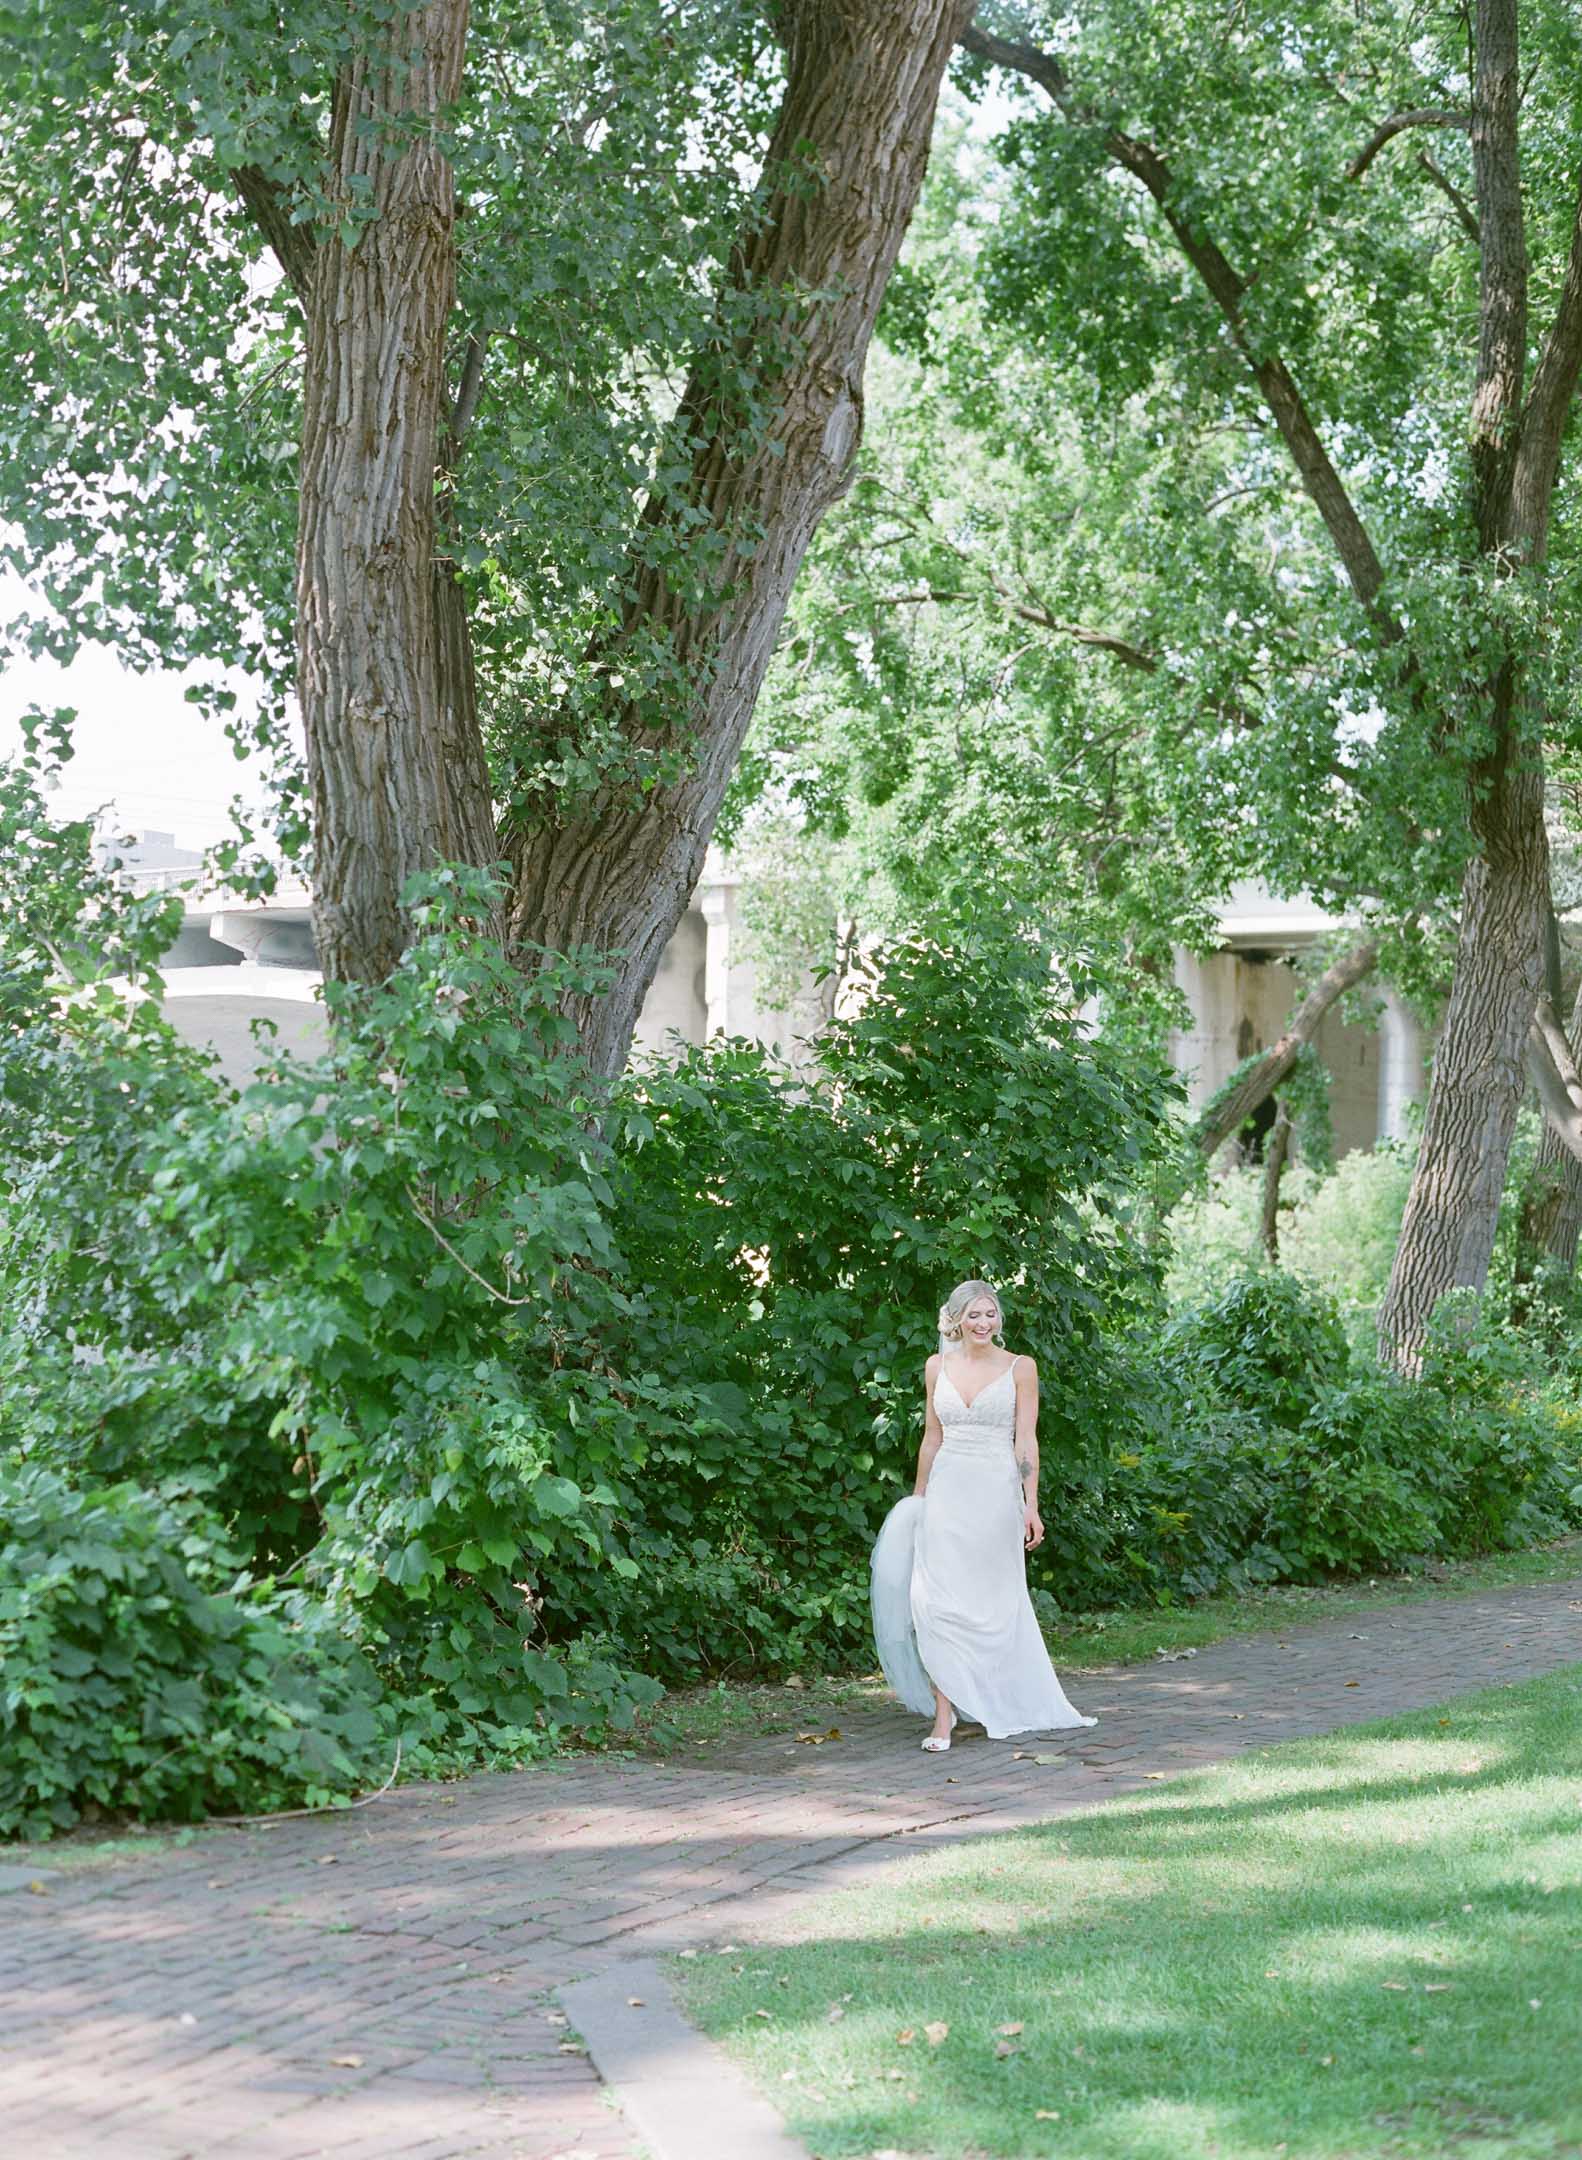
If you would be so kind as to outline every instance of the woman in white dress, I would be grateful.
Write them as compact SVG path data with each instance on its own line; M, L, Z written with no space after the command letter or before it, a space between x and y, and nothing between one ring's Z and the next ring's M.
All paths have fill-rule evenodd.
M974 1279L956 1287L939 1315L940 1353L927 1360L925 1426L914 1494L891 1510L873 1551L872 1594L876 1644L886 1676L906 1706L934 1719L923 1750L943 1753L959 1718L982 1724L991 1738L1093 1725L1068 1702L1049 1659L1026 1588L1025 1553L1041 1544L1045 1531L1038 1511L1037 1372L1033 1359L1004 1351L1000 1300L990 1284Z

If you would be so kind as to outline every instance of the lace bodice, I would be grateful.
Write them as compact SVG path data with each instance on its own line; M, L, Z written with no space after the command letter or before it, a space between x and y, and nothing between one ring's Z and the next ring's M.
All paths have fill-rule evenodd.
M942 1446L953 1451L998 1454L1014 1444L1016 1401L1014 1364L977 1392L969 1405L942 1365L934 1387L934 1408L943 1433Z

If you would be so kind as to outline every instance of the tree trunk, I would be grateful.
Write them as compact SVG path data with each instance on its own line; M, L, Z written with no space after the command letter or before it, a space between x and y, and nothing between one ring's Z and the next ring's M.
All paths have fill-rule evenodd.
M1344 993L1365 979L1377 965L1378 947L1373 940L1364 940L1341 956L1312 984L1282 1037L1222 1095L1208 1104L1193 1131L1193 1143L1202 1155L1212 1157L1258 1107L1287 1078L1303 1048L1313 1040L1326 1015Z
M677 427L696 446L683 496L699 527L721 537L723 553L711 595L701 603L636 552L623 584L629 596L610 658L637 635L658 633L691 687L682 728L665 732L626 705L616 715L634 753L685 752L684 776L643 793L613 782L563 817L510 832L513 938L559 950L587 944L618 957L613 988L575 1011L586 1054L606 1074L620 1070L646 989L698 880L725 786L747 727L799 567L819 520L847 486L861 430L861 381L874 319L923 182L939 85L971 0L797 0L782 11L788 34L786 96L766 161L766 195L730 269L737 291L815 296L791 332L700 357L684 394ZM774 369L772 438L743 446L738 413L721 407L718 384L733 362L749 371Z
M1276 1106L1276 1118L1265 1143L1260 1239L1265 1255L1271 1264L1278 1264L1278 1214L1281 1182L1289 1158L1292 1124L1285 1101L1279 1100Z
M1576 1108L1566 1097L1568 1138L1551 1113L1547 1115L1523 1211L1522 1243L1528 1264L1546 1259L1569 1275L1575 1269L1582 1228L1582 1160L1575 1147ZM1567 1049L1582 1035L1582 990L1580 986L1572 1011Z
M315 928L322 968L330 978L380 981L396 963L409 935L399 896L409 876L444 859L491 860L478 812L478 759L457 749L458 695L440 696L435 553L435 459L446 412L444 358L455 289L453 177L429 121L455 100L462 82L468 0L430 0L391 18L387 44L355 59L338 82L326 166L331 198L343 220L365 208L376 214L346 243L344 223L324 235L313 262L307 316L297 569L299 686L313 799Z
M1378 1318L1381 1351L1409 1370L1417 1361L1435 1304L1451 1288L1482 1290L1492 1252L1509 1150L1524 1087L1526 1044L1543 981L1543 940L1549 905L1547 840L1543 820L1543 774L1537 753L1511 744L1509 707L1498 715L1496 732L1506 740L1509 763L1471 810L1479 851L1466 870L1453 985L1434 1061L1424 1132L1387 1293Z
M1570 1274L1575 1268L1582 1225L1582 1163L1546 1120L1523 1210L1523 1242L1535 1260L1547 1260Z

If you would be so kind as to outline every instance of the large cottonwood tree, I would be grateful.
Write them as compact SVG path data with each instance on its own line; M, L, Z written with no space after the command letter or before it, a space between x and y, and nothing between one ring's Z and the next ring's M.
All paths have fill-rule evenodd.
M1576 27L1562 9L1527 5L1532 85L1524 113L1516 0L1478 0L1460 51L1455 23L1428 24L1394 9L1293 8L1255 28L1173 18L1174 38L1094 4L1069 19L1058 46L1002 22L968 31L969 51L1039 87L1057 119L1022 155L1047 206L1081 180L1090 207L1098 166L1136 188L1207 302L1322 528L1352 600L1352 642L1366 655L1386 753L1356 783L1439 764L1459 777L1463 872L1457 953L1421 1151L1380 1334L1392 1354L1410 1359L1443 1292L1484 1281L1538 1002L1550 908L1544 816L1543 739L1575 725L1552 659L1553 597L1543 564L1582 350L1582 210L1574 145ZM1357 215L1357 192L1390 144L1426 135L1442 154L1418 153L1424 200L1442 204L1437 236L1423 215L1413 227L1387 211L1375 232ZM1457 235L1476 253L1476 287L1438 265ZM1443 144L1469 138L1471 174L1459 185ZM1443 311L1434 345L1410 317L1437 297ZM1202 315L1183 310L1175 335L1200 337ZM1530 292L1543 294L1543 316L1530 329ZM1471 314L1471 336L1457 330L1456 306Z
M966 13L964 0L784 0L763 22L737 8L468 8L466 0L142 11L79 1L7 27L6 95L35 160L8 183L11 428L0 490L20 533L10 558L40 582L65 626L36 636L108 635L145 659L248 659L281 687L291 646L312 775L316 927L332 975L378 979L406 936L399 895L409 871L443 858L510 864L503 932L522 950L590 944L613 959L613 987L578 1012L585 1049L602 1070L618 1069L657 957L685 906L808 537L845 482L860 431L862 370L873 319L924 173L938 88ZM284 301L260 307L252 267L266 246L284 273ZM255 400L282 427L260 472L261 411L238 417ZM664 371L686 368L679 408L667 413Z

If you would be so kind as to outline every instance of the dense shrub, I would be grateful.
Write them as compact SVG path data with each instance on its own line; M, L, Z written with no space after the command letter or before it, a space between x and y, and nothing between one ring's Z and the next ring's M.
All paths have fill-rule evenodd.
M266 1807L288 1798L326 1799L367 1777L388 1755L388 1720L381 1721L376 1675L323 1609L304 1598L236 1581L235 1561L205 1511L118 1485L83 1494L40 1465L0 1471L0 1834L42 1835L76 1821L85 1809L180 1819Z
M1055 1593L1071 1609L1147 1597L1165 1601L1268 1581L1314 1582L1334 1574L1400 1568L1429 1558L1512 1548L1582 1526L1582 1411L1531 1346L1451 1300L1441 1315L1422 1379L1410 1384L1380 1369L1368 1351L1349 1350L1334 1302L1270 1270L1228 1283L1206 1306L1177 1315L1133 1400L1146 1414L1135 1435L1115 1449L1099 1489L1062 1494L1052 1535Z
M912 1479L935 1308L952 1281L980 1273L1003 1285L1013 1338L1040 1360L1045 1547L1033 1579L1068 1605L1162 1598L1517 1542L1578 1520L1575 1426L1564 1395L1501 1330L1457 1314L1417 1388L1390 1381L1348 1343L1340 1305L1287 1273L1234 1270L1166 1323L1148 1205L1171 1097L1159 1070L1078 1024L1091 984L1066 980L1043 941L993 916L879 952L809 1075L739 1042L649 1061L606 1092L578 1061L563 1007L598 981L585 961L545 954L523 970L478 929L493 896L471 875L442 873L412 888L416 938L388 983L336 993L334 1042L317 1060L267 1056L254 1083L235 1094L138 999L166 924L93 873L83 829L42 829L38 806L0 784L0 826L22 836L0 890L0 1545L5 1700L0 1825L45 1831L87 1807L184 1815L344 1792L401 1741L409 1766L521 1759L573 1732L602 1738L677 1679L862 1663L869 1655L865 1559L878 1520Z
M1113 1348L1113 1320L1152 1291L1131 1223L1166 1098L1158 1073L1084 1038L1046 949L1011 924L969 925L953 950L921 938L875 959L860 1007L831 1031L823 1074L801 1080L758 1050L729 1043L634 1075L608 1100L589 1086L561 1007L594 980L584 964L547 955L525 972L476 931L489 894L467 877L438 876L413 891L418 937L387 984L338 994L333 1048L314 1061L275 1057L236 1095L104 977L148 968L122 897L90 873L68 832L42 885L56 916L89 893L94 929L76 924L84 981L59 995L61 932L0 945L18 980L0 1078L6 1156L35 1203L28 1227L0 1219L0 1288L28 1287L0 1309L0 1447L67 1480L85 1507L134 1479L154 1506L202 1506L245 1569L290 1580L370 1661L413 1762L512 1758L567 1732L617 1730L662 1679L850 1661L866 1649L865 1551L879 1516L911 1478L934 1307L951 1280L986 1269L1004 1281L1017 1330L1046 1366L1047 1452L1091 1480L1130 1381ZM10 1052L19 1042L53 1062L50 1088L31 1087ZM47 1164L97 1162L54 1208ZM149 1805L129 1757L118 1788Z

